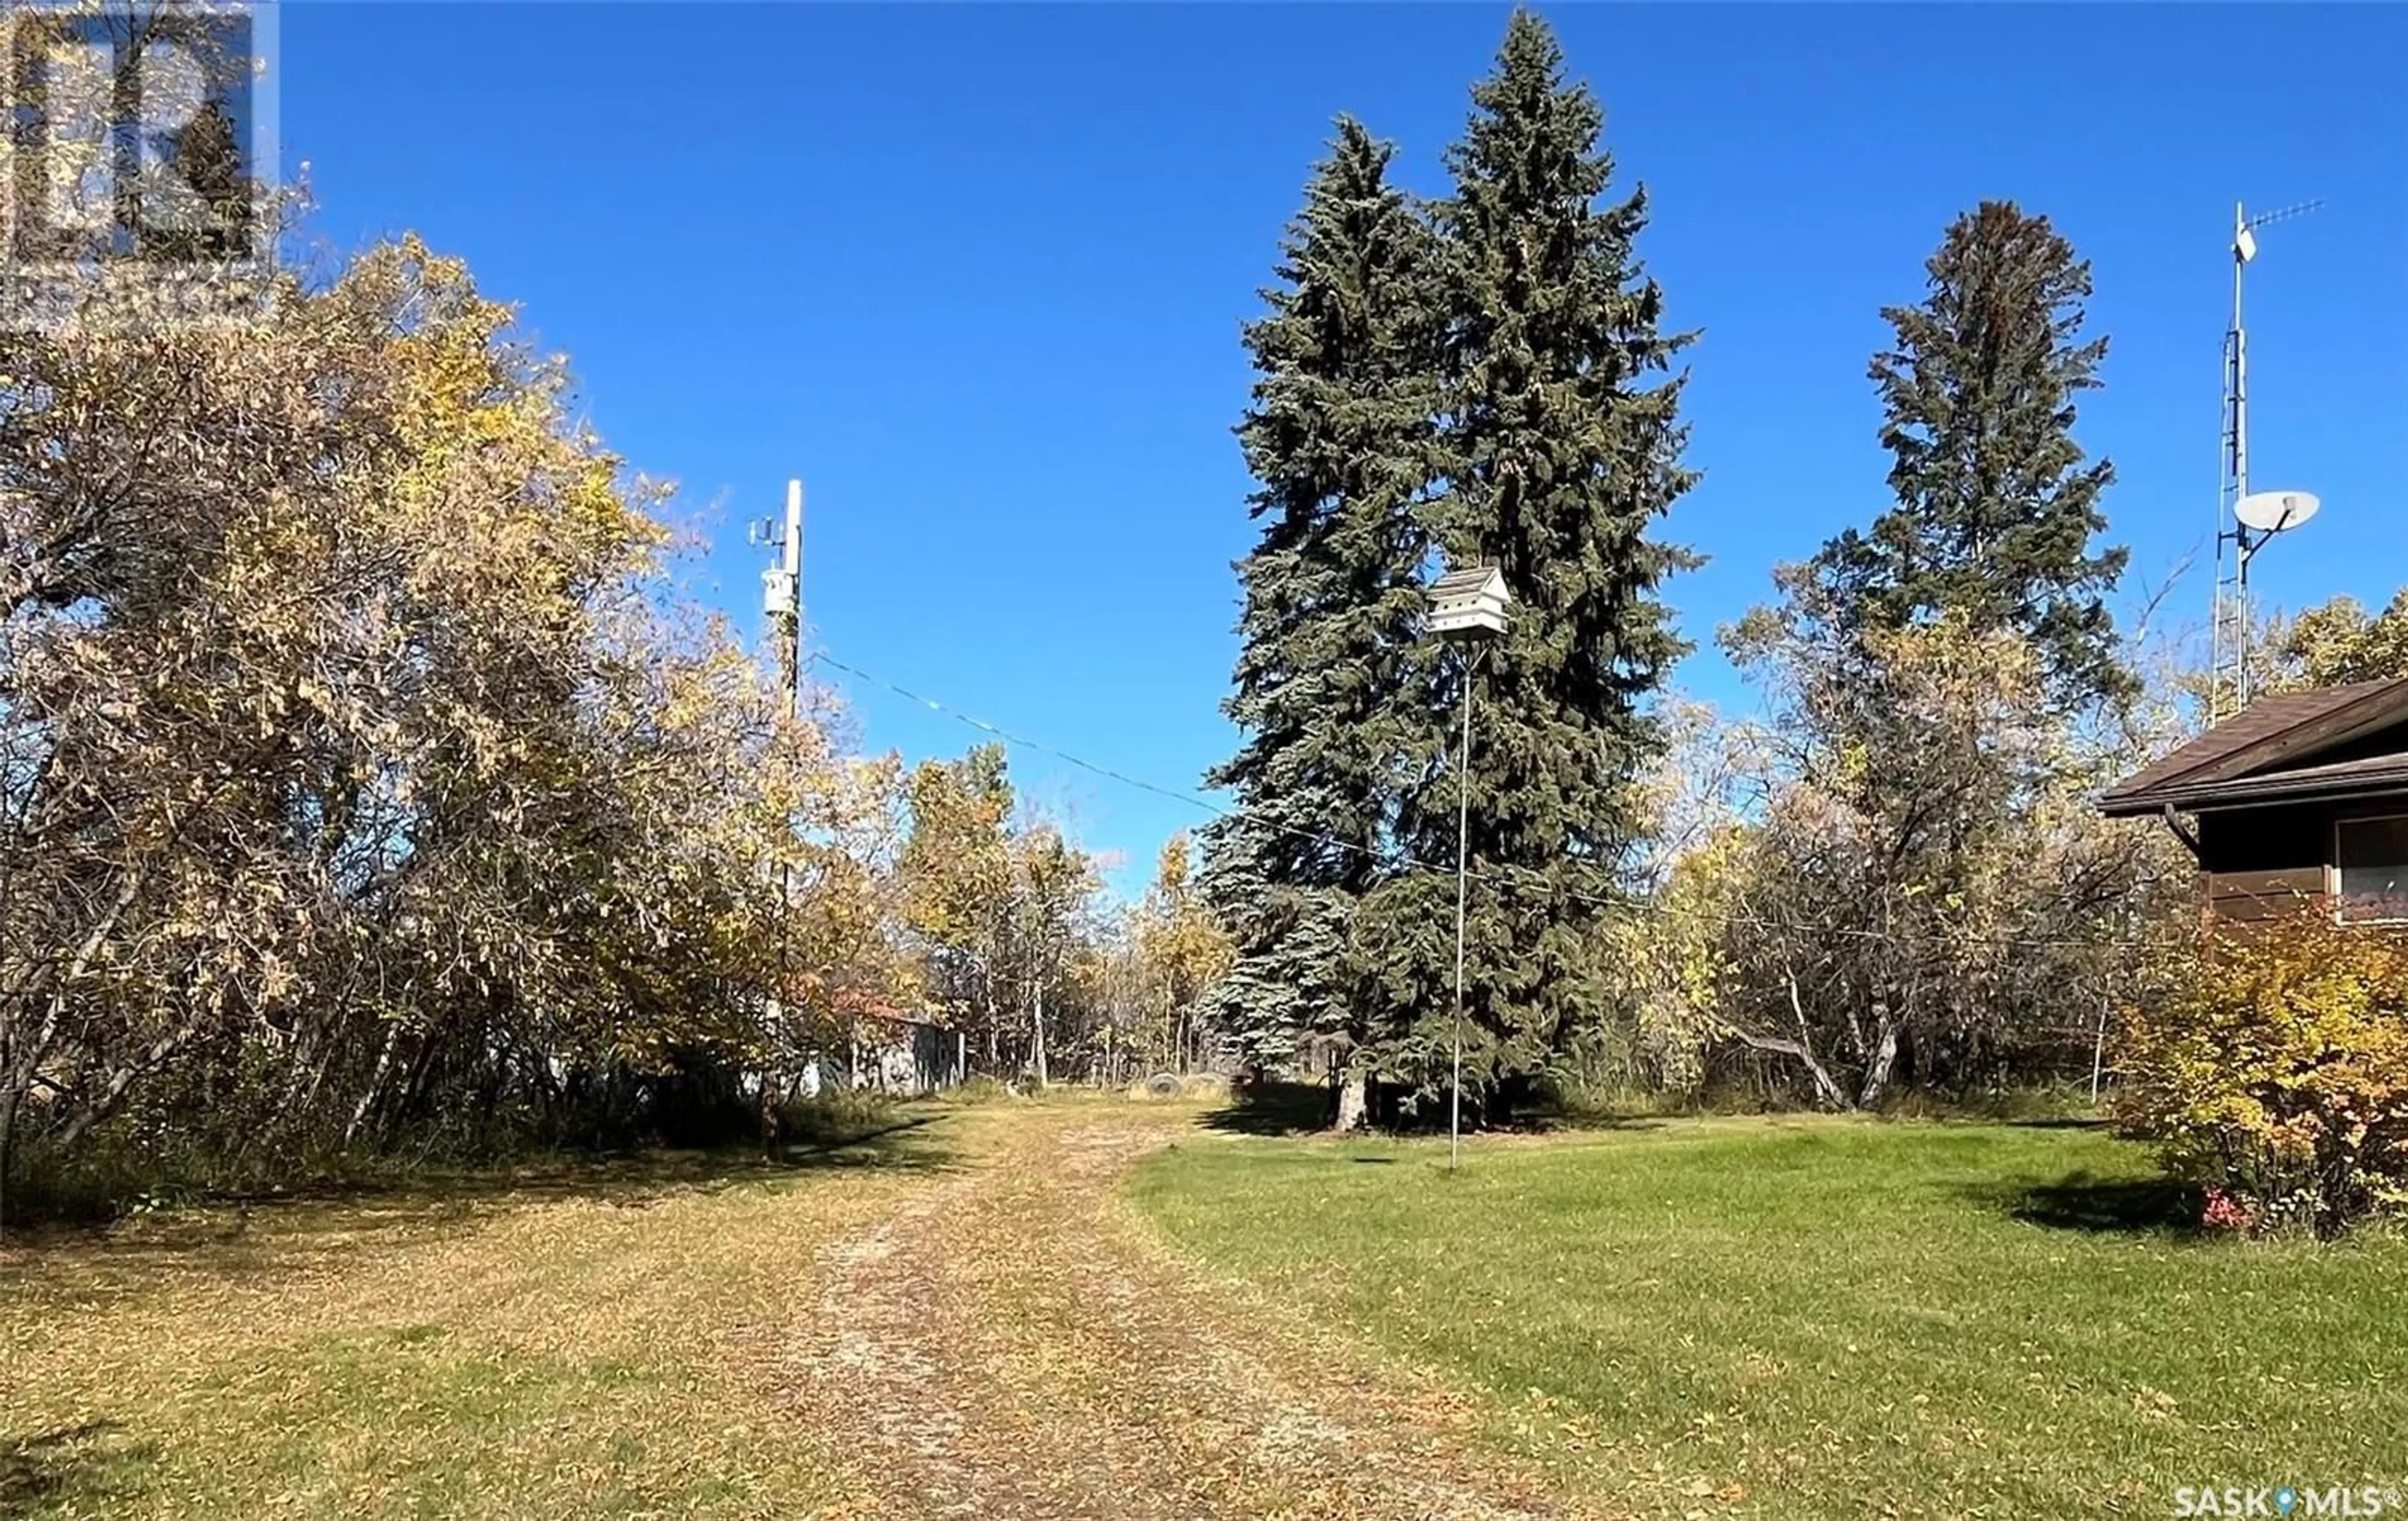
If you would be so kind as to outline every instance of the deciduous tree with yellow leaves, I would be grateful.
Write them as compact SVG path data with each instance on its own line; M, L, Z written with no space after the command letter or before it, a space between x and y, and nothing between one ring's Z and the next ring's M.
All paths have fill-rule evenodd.
M191 327L75 322L0 336L0 1168L75 1165L98 1144L268 1155L412 1138L480 1145L530 1129L638 1122L671 1073L773 1071L824 1035L843 986L904 973L892 939L894 769L841 758L810 709L797 718L728 632L669 598L658 497L576 419L566 369L516 338L508 308L480 294L464 266L410 238L371 249L320 283L287 274L254 322Z

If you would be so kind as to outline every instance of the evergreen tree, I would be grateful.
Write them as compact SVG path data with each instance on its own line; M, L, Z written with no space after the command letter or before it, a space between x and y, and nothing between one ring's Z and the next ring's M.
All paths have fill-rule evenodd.
M1956 612L1975 634L2008 628L2030 639L2045 660L2055 698L2070 708L2128 694L2132 678L2116 661L2114 622L2103 599L2122 572L2128 552L2090 547L2106 524L2098 499L2114 476L2111 461L2089 462L2071 436L2077 394L2095 388L2107 340L2082 338L2091 271L2043 216L2027 216L2012 203L1986 202L1953 222L1928 265L1928 293L1918 306L1884 309L1896 339L1869 367L1885 409L1881 439L1894 459L1888 481L1898 502L1865 533L1851 529L1827 545L1813 563L1851 639Z
M1603 112L1586 87L1565 81L1561 51L1543 22L1517 12L1491 75L1475 88L1469 133L1448 154L1455 189L1439 214L1446 249L1446 336L1440 358L1446 489L1429 515L1447 561L1501 567L1516 599L1510 631L1480 658L1470 768L1470 899L1466 1083L1469 1103L1490 1092L1506 1102L1551 1066L1602 997L1598 929L1636 833L1632 781L1663 743L1644 703L1683 649L1657 594L1665 576L1696 561L1648 532L1694 479L1681 465L1680 380L1661 378L1689 337L1663 331L1661 290L1643 274L1633 242L1647 220L1644 191L1606 201L1614 164L1600 143ZM1396 1055L1419 1067L1426 1094L1443 1092L1452 1040L1455 882L1450 873L1406 873L1378 891L1357 927L1368 961L1383 969L1385 1006L1413 1020ZM1455 726L1464 667L1422 647L1418 731L1408 738L1415 773L1399 810L1399 839L1422 861L1453 862L1456 854Z
M1287 237L1267 313L1243 335L1257 374L1253 403L1238 431L1257 490L1251 499L1260 541L1238 567L1244 595L1235 694L1225 709L1248 738L1210 782L1234 791L1240 810L1207 831L1203 889L1234 940L1235 967L1217 987L1208 1014L1251 1059L1282 1059L1308 1034L1343 1034L1361 1040L1348 946L1356 902L1379 878L1412 718L1398 716L1421 609L1419 572L1428 548L1418 512L1433 473L1432 236L1413 202L1385 179L1392 149L1344 118Z

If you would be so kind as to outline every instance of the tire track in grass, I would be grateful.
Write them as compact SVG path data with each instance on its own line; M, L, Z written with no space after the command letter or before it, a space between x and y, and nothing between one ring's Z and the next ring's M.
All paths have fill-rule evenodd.
M1477 1446L1478 1412L1437 1388L1403 1386L1344 1350L1312 1346L1286 1318L1238 1302L1127 1228L1111 1200L1127 1169L1185 1128L1178 1112L1105 1113L1086 1105L977 1116L982 1141L968 1169L932 1182L874 1228L824 1250L818 1315L794 1331L781 1356L792 1395L851 1457L857 1485L878 1496L878 1516L1155 1521L1233 1516L1266 1521L1532 1521L1576 1514L1550 1498L1536 1476Z

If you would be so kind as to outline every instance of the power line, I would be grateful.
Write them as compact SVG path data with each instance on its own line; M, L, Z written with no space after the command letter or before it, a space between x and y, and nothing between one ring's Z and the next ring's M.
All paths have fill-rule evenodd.
M815 650L808 662L842 671L1010 744L1042 753L1090 773L1232 821L1249 818L1279 833L1310 842L1334 847L1381 864L1453 877L1456 866L1427 861L1408 854L1389 854L1331 834L1275 823L1239 808L1231 808L1100 765L1047 743L1021 736ZM1563 895L1608 908L1627 908L1625 901L1541 882L1541 885ZM1484 870L1469 871L1470 878L1502 886L1502 880Z
M1455 864L1432 862L1408 854L1385 854L1332 834L1281 824L1121 771L988 722L814 648L805 657L806 667L824 665L1012 746L1043 754L1088 773L1231 821L1249 819L1290 838L1336 848L1403 870L1453 877ZM1807 925L1729 911L1689 909L1680 911L1722 926L1858 940L1898 942L1906 938L1894 932L1853 926ZM1519 886L1493 867L1468 871L1469 879L1509 890L1541 890L1615 912L1627 912L1634 907L1628 897L1606 897L1554 882L1533 868L1508 867L1503 871L1536 879ZM2000 948L2037 950L2093 949L2139 941L2129 935L2081 940L1959 933L1963 941Z
M808 657L807 664L831 667L884 689L943 716L949 717L1010 745L1046 754L1092 774L1226 818L1240 818L1241 811L1091 762L1056 747L1009 731L829 655L817 648ZM1290 829L1290 833L1384 860L1375 853L1336 837Z

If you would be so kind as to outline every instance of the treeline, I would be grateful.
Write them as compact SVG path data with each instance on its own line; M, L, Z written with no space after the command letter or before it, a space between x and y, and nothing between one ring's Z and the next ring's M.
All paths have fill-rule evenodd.
M489 1156L524 1146L730 1141L769 1128L813 1072L838 1083L905 1018L952 1023L978 1072L1122 1080L1198 1054L1188 1006L1223 954L1187 884L1184 839L1166 849L1154 891L1125 911L1100 894L1098 862L1014 797L999 752L919 768L847 753L826 693L785 694L725 625L677 598L662 492L638 481L579 419L561 364L530 352L461 265L408 239L368 250L322 280L283 273L240 323L162 323L98 257L72 320L0 331L0 1185L8 1212L177 1183L279 1184L360 1155Z
M1682 651L1658 589L1695 559L1653 535L1686 485L1677 333L1638 255L1645 193L1616 190L1598 106L1536 17L1516 15L1433 201L1390 182L1391 148L1344 118L1289 230L1266 315L1245 333L1257 380L1240 434L1255 481L1259 541L1241 565L1243 649L1228 710L1245 742L1218 774L1243 811L1210 832L1206 879L1238 954L1211 1007L1240 1052L1341 1082L1340 1121L1440 1112L1452 1078L1455 751L1467 662L1426 636L1423 592L1434 564L1498 566L1516 597L1511 630L1472 668L1465 1100L1477 1112L1597 1086L1656 1101L1716 1092L1838 1108L1882 1106L1905 1090L1954 1098L2089 1073L2115 1002L2130 996L2153 940L2183 924L2191 863L2159 827L2099 820L2086 799L2195 724L2203 680L2161 629L2120 629L2111 606L2128 553L2104 542L2113 466L2076 441L2080 399L2100 384L2107 340L2086 331L2091 270L2044 216L1985 201L1947 226L1915 299L1883 311L1892 338L1868 366L1890 465L1885 510L1775 575L1770 600L1718 636L1761 701L1743 720L1683 702L1663 682ZM2408 598L2377 617L2341 600L2265 630L2260 688L2408 671Z
M774 862L825 873L832 852L780 826L799 812L839 837L868 811L868 795L715 627L681 625L656 599L664 534L597 440L572 421L560 371L508 340L508 311L477 294L465 270L409 241L371 251L318 290L286 277L254 320L234 326L79 322L1 338L0 470L7 516L6 660L0 667L0 777L7 891L0 908L0 1154L14 1178L22 1147L70 1156L114 1119L129 1146L286 1150L454 1135L642 1101L613 1076L745 1048L759 1033L745 998L773 976Z
M1217 1058L1218 1046L1198 1018L1198 996L1226 970L1227 942L1193 884L1190 840L1179 834L1162 847L1151 884L1136 904L1115 905L1102 891L1100 860L1080 848L1055 821L1016 805L1003 746L987 744L952 762L925 761L908 777L901 800L910 825L898 860L900 937L912 950L911 974L921 1011L953 1030L972 1073L1039 1083L1064 1078L1117 1086L1159 1071L1186 1071Z
M580 423L562 364L529 350L464 267L410 239L369 249L323 277L277 273L239 322L161 322L117 262L156 251L95 244L60 320L0 336L0 1205L195 1182L280 1183L354 1159L774 1136L785 1110L920 1019L940 1025L974 1074L1109 1083L1230 1060L1340 1077L1345 1118L1426 1119L1452 1074L1458 714L1472 682L1465 1079L1474 1118L1585 1085L1684 1099L1735 1087L1777 1101L1875 1107L1908 1090L1955 1097L2080 1071L2189 872L2163 830L2095 819L2086 796L2181 731L2200 676L2108 612L2125 555L2100 544L2113 470L2072 438L2105 346L2085 332L2089 271L2045 219L1988 203L1952 223L1871 371L1892 463L1889 508L1776 578L1773 599L1720 636L1764 700L1746 722L1684 704L1664 684L1683 649L1659 589L1695 558L1655 535L1686 487L1677 332L1638 257L1644 195L1616 195L1598 108L1536 19L1515 17L1436 202L1389 182L1390 150L1349 121L1308 188L1264 316L1246 331L1258 379L1240 430L1262 537L1245 562L1230 815L1166 847L1141 902L1115 903L1097 858L1015 792L1000 748L919 765L848 752L830 694L785 691L731 629L679 597L665 492L639 481ZM2314 685L2408 670L2408 594L2377 615L2339 600L2266 628L2260 682ZM1424 589L1438 563L1498 565L1515 592L1512 630L1472 667L1424 637Z

